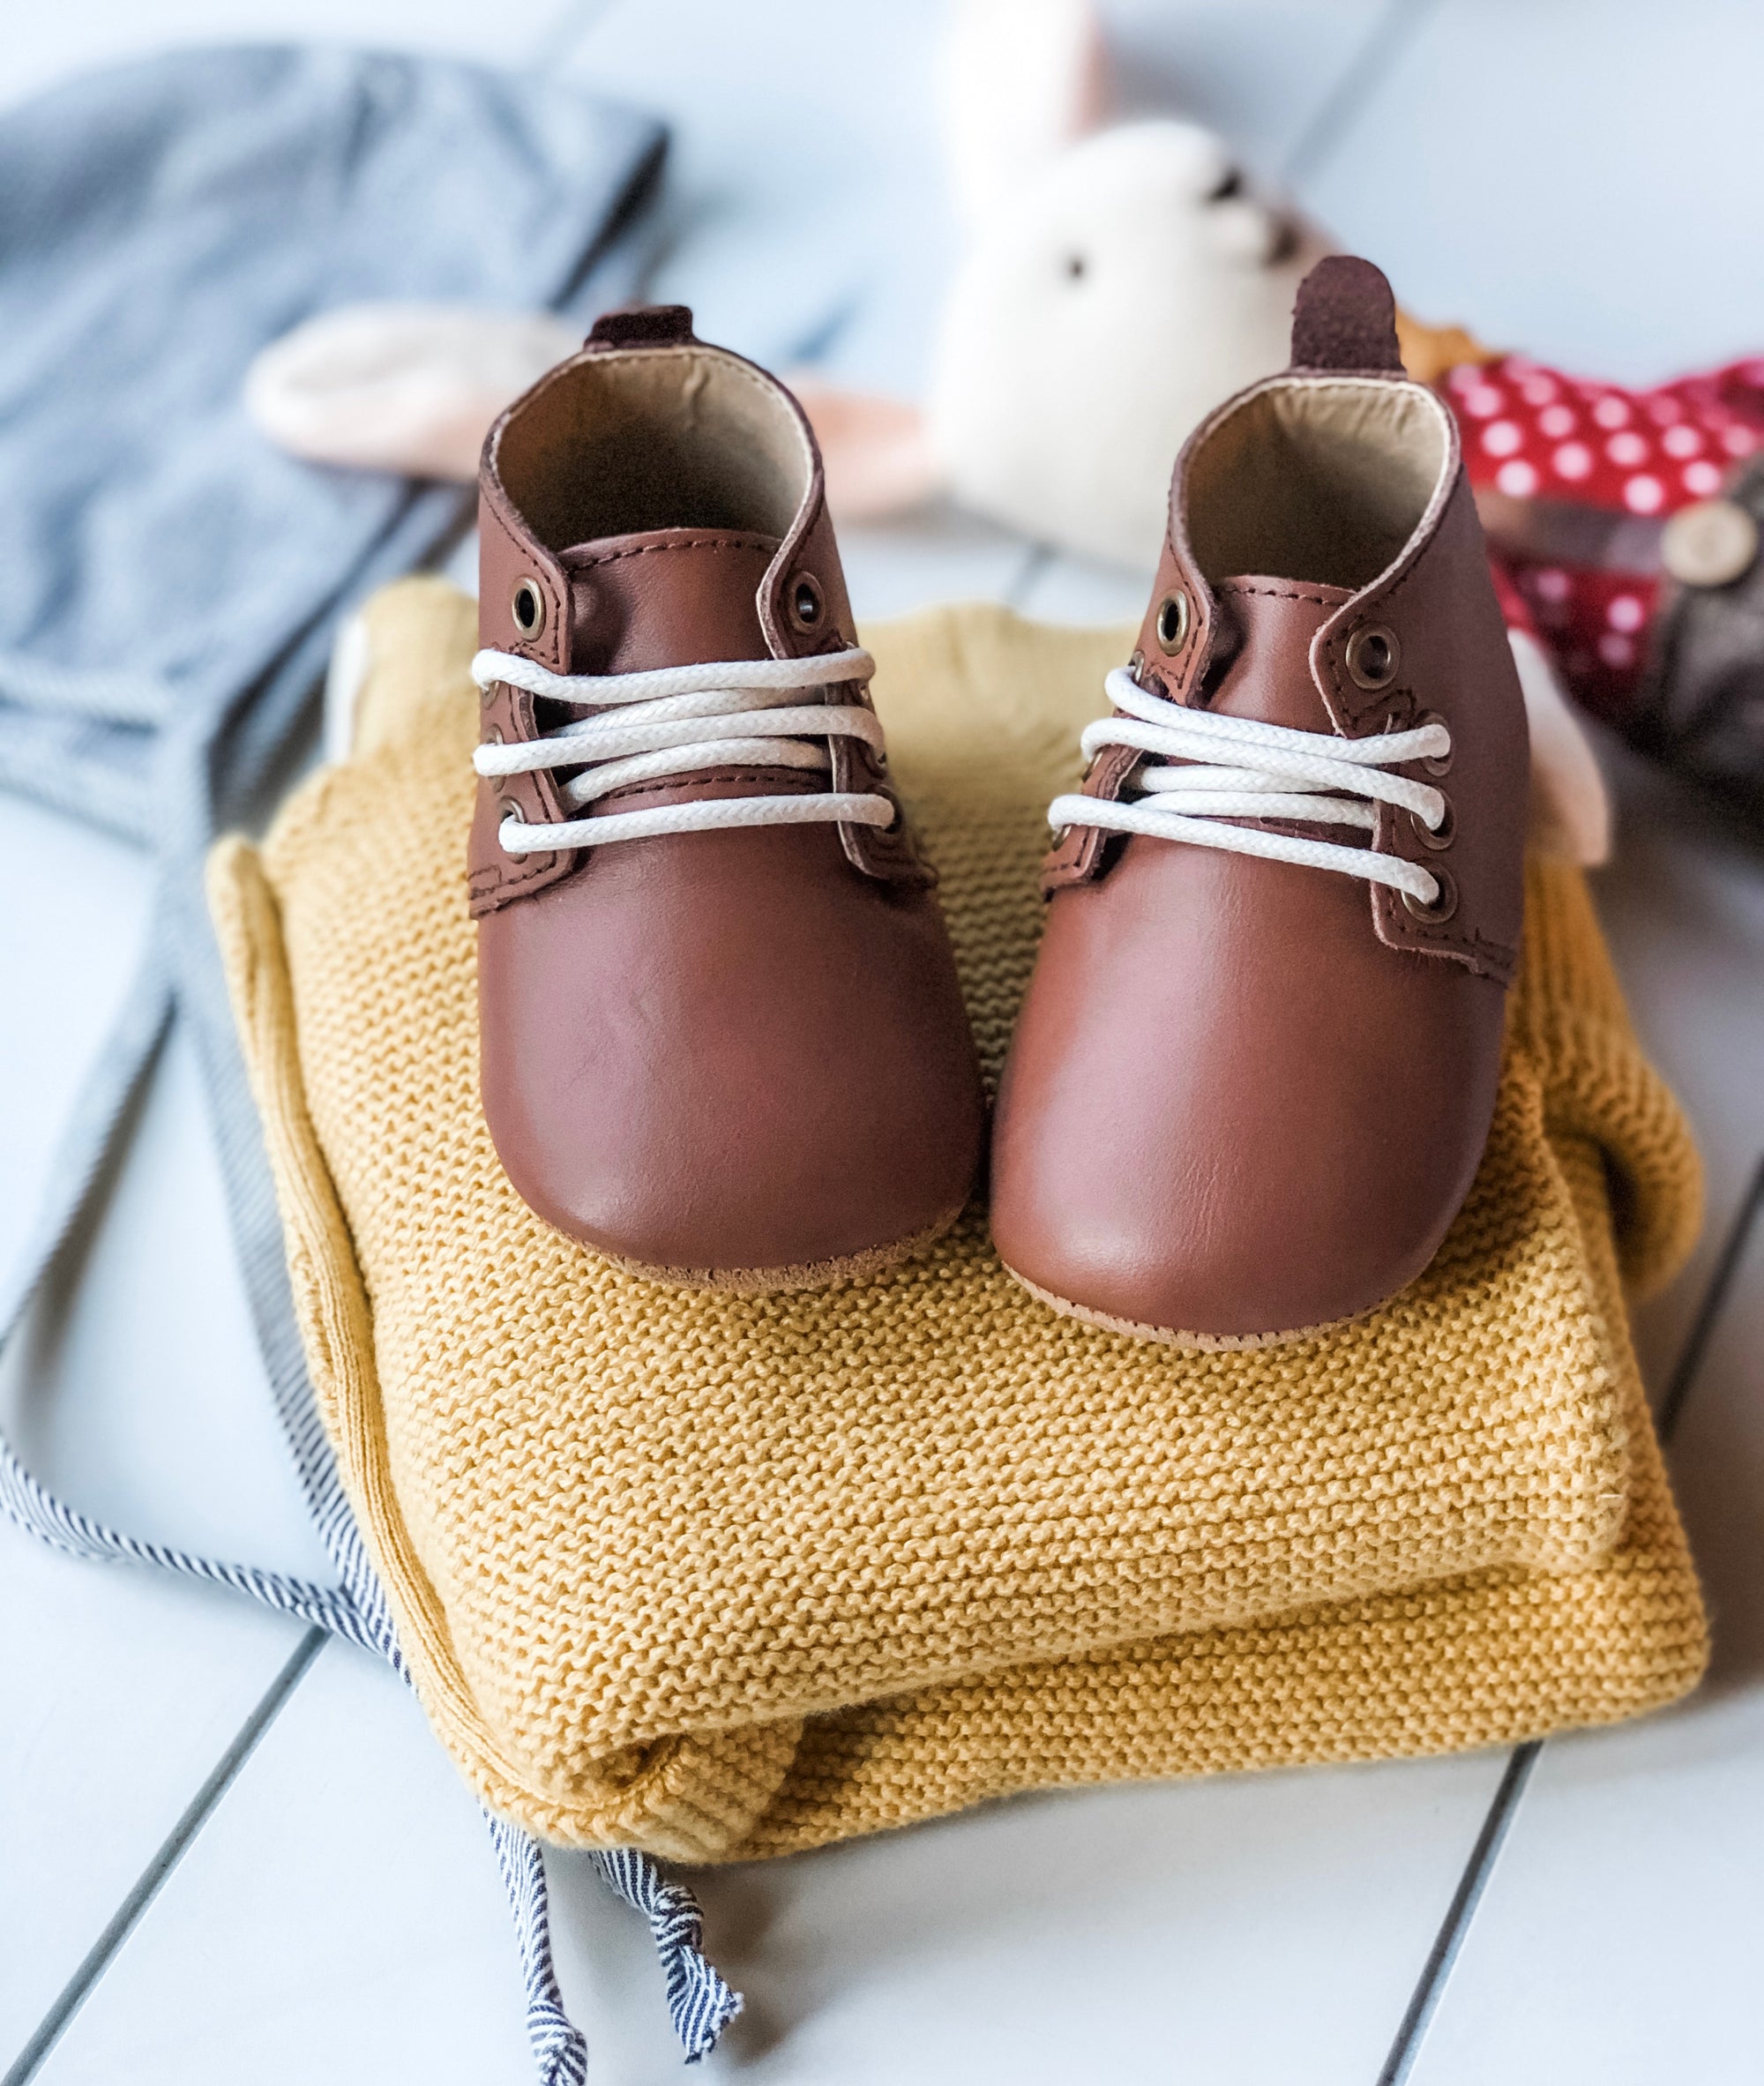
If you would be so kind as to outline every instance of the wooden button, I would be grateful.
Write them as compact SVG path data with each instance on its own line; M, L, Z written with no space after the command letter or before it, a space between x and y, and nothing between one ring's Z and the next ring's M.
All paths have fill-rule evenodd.
M1711 498L1681 511L1665 523L1661 540L1661 557L1667 572L1683 585L1702 588L1723 587L1740 578L1753 564L1759 550L1759 527L1748 511L1729 498Z

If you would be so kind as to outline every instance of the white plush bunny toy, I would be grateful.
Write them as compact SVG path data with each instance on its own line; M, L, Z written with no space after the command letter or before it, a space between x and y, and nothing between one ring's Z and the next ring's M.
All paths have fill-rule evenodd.
M926 406L854 392L800 371L790 378L818 431L836 515L874 520L944 497L1045 544L1151 574L1162 541L1170 467L1184 437L1215 405L1246 384L1286 366L1297 285L1333 242L1256 189L1217 136L1176 119L1109 124L1106 54L1090 0L952 0L940 79L946 154L965 241L938 327ZM286 448L317 460L470 482L485 430L505 403L579 344L576 330L549 316L463 308L359 305L319 317L267 349L250 372L246 400L262 430ZM1608 851L1609 810L1596 762L1539 647L1514 633L1534 742L1534 833L1540 844L1587 863Z
M944 117L952 183L963 221L966 245L940 322L925 416L804 381L803 395L823 440L835 504L853 515L886 512L902 490L946 491L964 505L1061 549L1151 572L1162 541L1170 463L1185 436L1224 396L1287 363L1293 298L1301 278L1331 243L1259 195L1218 137L1191 123L1167 119L1106 126L1105 55L1088 0L960 0L945 53Z

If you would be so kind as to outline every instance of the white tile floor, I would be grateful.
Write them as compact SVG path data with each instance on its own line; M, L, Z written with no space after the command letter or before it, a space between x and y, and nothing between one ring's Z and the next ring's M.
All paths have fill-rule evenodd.
M1634 1730L1551 1743L1513 1810L1473 1917L1440 1935L1506 1764L1491 1756L1030 1801L792 1863L713 1875L704 1888L713 1943L751 2006L708 2071L783 2086L840 2082L1205 2080L1211 2085L1713 2086L1757 2078L1758 1867L1764 1854L1764 1220L1705 1323L1674 1446L1675 1472L1717 1618L1716 1679L1693 1705ZM145 1873L165 1878L55 2042L4 2075L65 2086L523 2082L529 2073L502 1895L475 1812L395 1680L340 1646L310 1654L296 1628L202 1590L64 1563L0 1526L0 2066L31 2040ZM1581 368L1637 378L1764 344L1764 241L1752 108L1764 26L1745 0L1112 0L1106 7L1129 103L1200 115L1389 270L1412 306ZM549 57L669 116L676 130L668 252L655 287L698 304L706 331L773 360L820 353L847 378L912 390L951 245L923 82L938 0L530 0L65 1L7 18L0 101L96 63L202 35L337 35L518 64ZM250 1345L191 1068L171 1053L75 1296L6 1375L4 1410L46 1477L128 1526L306 1572L318 1569ZM1764 856L1723 834L1695 804L1613 752L1626 826L1598 901L1647 1041L1692 1108L1709 1155L1713 1221L1693 1266L1638 1327L1656 1390L1684 1355L1764 1143ZM0 800L14 894L0 922L0 1254L21 1240L62 1110L126 979L145 896L127 855ZM1059 620L1111 621L1138 609L1140 587L946 513L846 536L861 613L979 594ZM554 1863L563 1975L607 2086L649 2086L676 2074L647 1939L576 1860ZM179 1821L212 1781L225 1788L193 1832Z

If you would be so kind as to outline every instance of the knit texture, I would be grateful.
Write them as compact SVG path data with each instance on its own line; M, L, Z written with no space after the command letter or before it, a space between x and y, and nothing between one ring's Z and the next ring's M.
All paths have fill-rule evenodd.
M712 1859L784 1851L1031 1786L1483 1743L1633 1713L1689 1687L1704 1657L1700 1602L1641 1402L1618 1284L1659 1281L1685 1252L1697 1223L1698 1167L1680 1116L1634 1044L1579 875L1560 864L1531 865L1526 944L1491 1144L1471 1198L1428 1274L1371 1319L1297 1343L1242 1354L1193 1353L1125 1338L1048 1312L1003 1274L978 1211L915 1263L825 1292L762 1298L646 1283L549 1230L521 1204L497 1162L477 1099L475 947L462 871L475 726L473 605L437 581L407 581L374 602L355 754L297 792L262 850L223 842L209 887L282 1205L295 1296L322 1410L431 1722L486 1800L549 1839ZM959 609L869 632L894 774L934 862L983 1060L995 1075L1034 953L1046 802L1077 780L1077 737L1125 634L1046 631L994 609Z

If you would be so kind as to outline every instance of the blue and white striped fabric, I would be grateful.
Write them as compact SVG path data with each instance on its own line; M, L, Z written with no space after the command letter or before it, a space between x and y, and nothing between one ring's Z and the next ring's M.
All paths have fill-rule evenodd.
M437 61L263 49L187 53L83 81L0 118L0 782L135 842L153 856L158 886L149 948L63 1140L31 1249L0 1288L0 1348L7 1345L71 1244L174 1019L185 1022L202 1061L240 1263L268 1377L311 1514L339 1579L329 1587L131 1537L54 1499L0 1438L0 1507L35 1537L83 1559L145 1565L215 1582L372 1651L402 1671L395 1630L320 1424L294 1318L274 1195L202 894L203 860L213 836L254 808L309 717L337 623L349 602L430 556L458 522L457 494L295 466L251 436L237 401L243 369L268 339L327 304L359 295L466 296L591 312L631 293L643 249L629 209L660 159L654 124L572 92ZM689 2061L703 2055L741 2003L702 1955L697 1904L640 1854L602 1857L606 1881L648 1919L665 1968L670 2010ZM577 2086L587 2075L587 2047L564 2012L552 1963L542 1852L529 1835L492 1816L489 1826L516 1921L533 2049L543 2086Z

